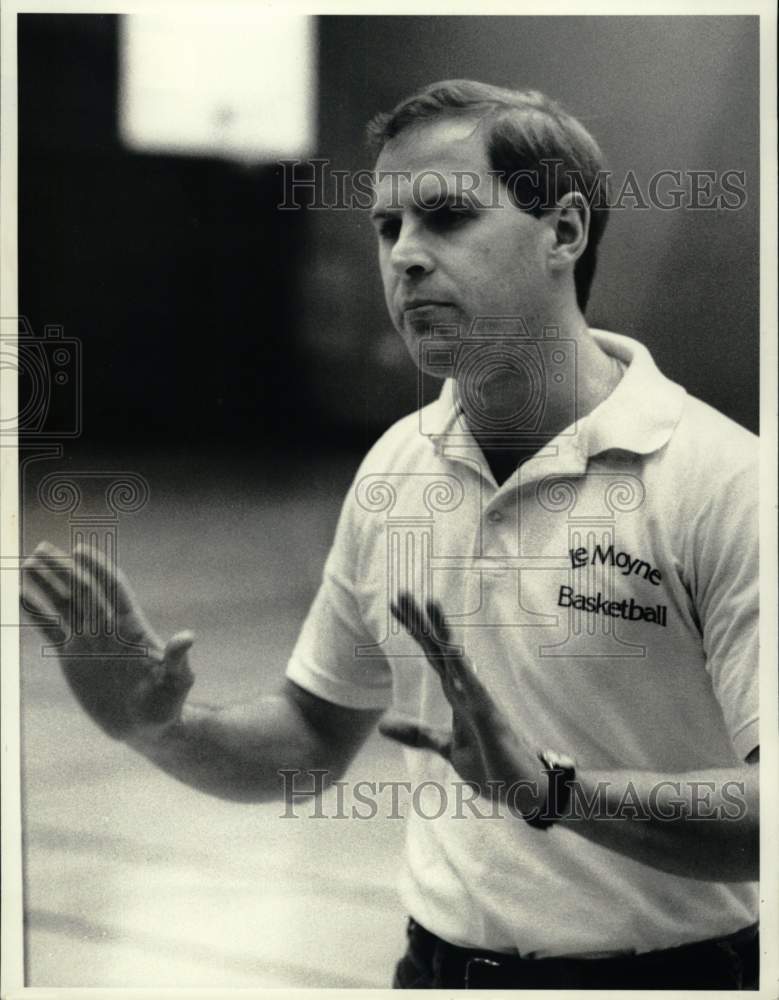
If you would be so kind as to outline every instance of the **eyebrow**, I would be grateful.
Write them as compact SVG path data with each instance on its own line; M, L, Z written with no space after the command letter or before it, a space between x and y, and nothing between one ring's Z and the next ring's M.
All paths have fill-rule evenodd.
M413 207L425 211L434 211L446 207L475 207L476 202L466 196L471 192L466 192L462 194L448 193L443 196L439 194L426 198L422 197L413 203ZM390 209L382 209L376 208L371 211L371 220L382 220L394 217L400 214L400 208Z
M417 207L430 211L449 206L463 206L469 204L468 200L461 194L457 194L448 192L444 195L440 193L425 199L423 195L419 200Z

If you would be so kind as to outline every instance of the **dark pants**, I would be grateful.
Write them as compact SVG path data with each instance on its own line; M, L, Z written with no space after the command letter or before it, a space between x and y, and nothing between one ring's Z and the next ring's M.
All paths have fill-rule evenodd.
M408 925L408 949L396 968L392 988L499 989L713 989L758 990L759 950L758 926L754 925L727 937L644 954L595 959L550 958L546 959L521 959L517 956L456 947L440 939L411 919Z

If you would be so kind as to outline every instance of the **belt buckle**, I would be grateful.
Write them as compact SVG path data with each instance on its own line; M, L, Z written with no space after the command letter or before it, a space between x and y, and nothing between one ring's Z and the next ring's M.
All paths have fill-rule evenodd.
M467 959L465 970L465 978L464 985L466 989L475 988L479 986L471 987L471 973L472 967L486 971L488 969L499 970L502 966L500 962L484 957L476 957ZM489 975L485 978L489 979Z

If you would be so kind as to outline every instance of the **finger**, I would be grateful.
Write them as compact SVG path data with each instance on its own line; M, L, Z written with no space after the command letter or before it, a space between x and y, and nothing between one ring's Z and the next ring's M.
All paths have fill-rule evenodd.
M444 695L453 707L469 689L460 677L464 669L461 657L457 655L459 647L444 645L435 636L435 627L420 609L410 594L404 592L399 596L398 607L400 614L399 618L422 648L429 663L441 679ZM439 624L443 622L443 614L434 602L428 602L428 609L432 608Z
M187 658L188 652L195 640L191 632L182 632L171 638L166 645L162 662L145 684L138 689L132 713L136 720L145 724L160 724L169 723L176 718L187 695L194 683L194 675L188 665Z
M44 564L68 587L72 568L72 559L64 552L52 544L44 540L36 546L32 555L24 562L34 561L38 564Z
M191 686L194 680L194 676L188 664L188 653L195 640L194 634L189 631L183 631L172 637L166 645L163 655L163 667L165 668L164 683L185 684L187 689Z
M46 539L42 539L36 546L34 552L42 554L66 558L68 554L53 543Z
M115 594L117 610L121 613L137 613L139 609L137 599L126 578L113 560L107 557L103 551L96 545L77 545L74 551L74 556L96 579L100 580L107 593L111 595Z
M424 611L419 606L412 595L407 592L401 592L398 598L397 606L402 616L401 620L413 638L425 648L426 653L431 656L440 657L447 655L436 635L434 626Z
M34 555L27 558L22 565L22 579L34 580L40 590L45 593L53 605L60 612L67 609L71 598L71 583L67 572L63 572L61 567L38 555Z
M78 545L74 550L74 558L84 567L101 581L108 605L118 617L132 616L135 620L132 625L130 638L135 638L136 631L153 648L162 649L163 643L149 622L135 594L126 577L113 560L108 557L96 546L88 546Z
M423 749L432 751L438 754L446 760L450 760L452 741L451 734L445 731L398 719L387 719L379 723L379 730L382 735L413 749Z
M70 619L75 631L85 630L92 634L103 634L110 630L111 622L109 616L113 609L106 597L105 583L96 577L75 555L71 558L50 543L44 541L37 546L33 554L24 561L22 569L48 598L60 616Z
M74 566L76 570L88 575L94 582L96 590L100 593L105 601L110 604L113 610L120 610L114 569L110 562L102 556L96 544L77 544L73 551Z
M106 599L105 590L101 583L84 567L75 562L72 575L71 616L74 633L96 636L106 634L113 630L114 609Z
M395 602L391 604L391 609L394 615L414 639L419 640L422 634L421 627L421 622L412 599L406 592L401 592Z
M454 676L455 686L460 691L460 684L469 695L474 698L491 701L491 697L478 676L470 660L464 653L462 647L451 642L451 636L442 609L434 601L429 600L426 605L427 611L441 650L446 655L446 666Z
M37 554L58 558L67 559L68 557L66 552L45 538L36 545L34 552Z
M497 707L491 696L478 677L469 659L463 655L462 648L449 643L449 633L442 610L434 601L427 601L428 618L423 615L410 594L403 592L399 597L397 606L393 605L393 613L421 646L429 663L437 673L441 681L443 693L453 709L466 710L469 714L490 719L496 715Z
M459 673L462 668L470 666L470 662L464 655L463 648L459 645L451 642L450 632L440 605L429 599L426 603L426 610L431 626L432 637L439 649L441 655L446 657L447 665L453 666Z
M426 611L433 628L434 635L441 645L450 645L450 634L442 610L438 604L431 600L426 601Z
M396 619L408 632L415 641L420 645L430 664L442 680L445 675L444 667L441 661L440 652L435 643L430 641L429 636L424 634L418 610L414 604L408 599L408 595L401 594L397 603L391 603L390 608L393 615Z
M412 599L405 593L401 593L398 597L396 602L391 602L390 606L392 614L415 641L424 646L427 637L424 632L421 618L417 608Z
M90 575L80 568L71 566L71 560L60 555L45 556L36 553L23 562L23 587L32 582L61 619L67 620L74 632L101 635L110 630L109 607L103 596L101 589Z
M27 614L48 620L37 621L33 623L43 634L49 643L58 645L63 643L67 637L61 625L61 617L51 605L44 594L32 580L24 580L21 597L21 607Z
M451 643L449 630L442 609L434 601L430 600L426 602L427 616L423 618L426 623L427 641L426 650L429 659L433 656L441 674L450 686L450 690L460 696L464 693L479 696L485 693L468 658L464 656L462 647ZM413 597L406 595L407 599L413 608L415 618L423 615L416 606Z
M439 605L431 600L426 601L426 611L422 611L411 594L404 592L399 596L399 605L404 612L406 620L413 625L415 630L414 637L421 643L425 643L429 648L432 655L448 659L459 657L462 653L461 647L451 643L449 632L443 613Z

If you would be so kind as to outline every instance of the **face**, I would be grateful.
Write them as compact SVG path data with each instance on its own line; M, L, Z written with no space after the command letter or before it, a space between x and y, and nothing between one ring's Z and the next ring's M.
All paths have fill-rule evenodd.
M510 318L522 318L531 334L545 315L551 287L546 258L552 235L549 225L512 205L504 187L491 175L482 133L473 120L443 120L406 130L385 146L376 164L376 202L373 215L379 246L379 261L387 307L416 364L426 369L419 341L432 335L435 327L457 325L460 337L466 337L475 320L480 320L480 329L489 329L489 318Z

